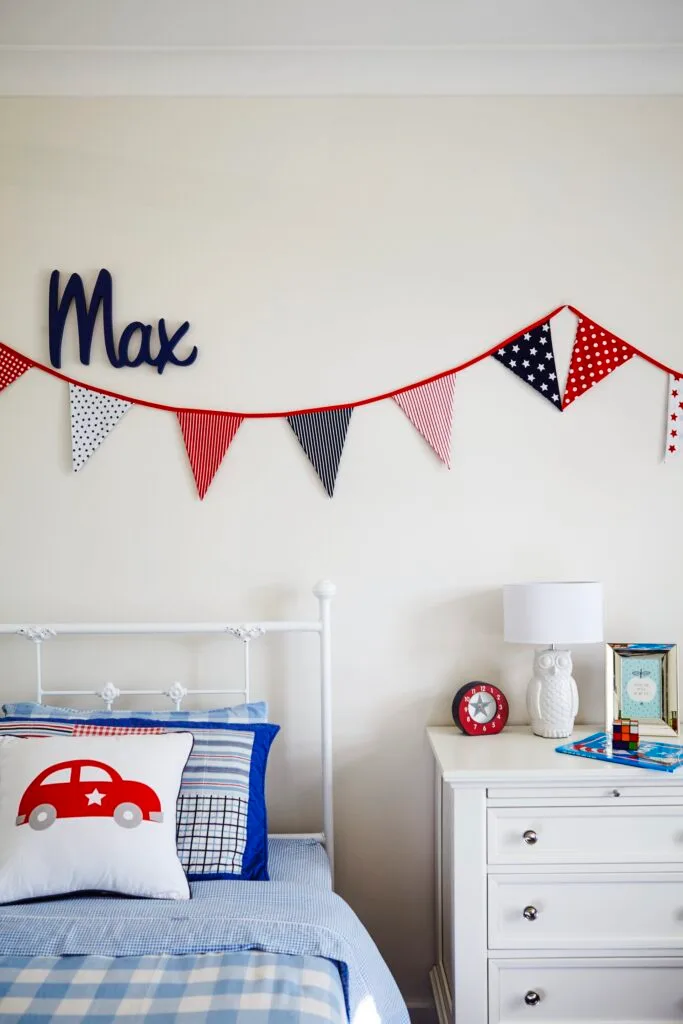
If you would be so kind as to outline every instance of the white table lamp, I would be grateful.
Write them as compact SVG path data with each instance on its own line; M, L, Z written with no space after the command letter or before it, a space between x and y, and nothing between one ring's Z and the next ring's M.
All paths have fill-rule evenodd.
M535 651L533 676L527 688L527 707L533 732L541 737L556 738L566 737L571 734L578 707L578 691L572 675L572 660L568 645L601 642L603 638L603 607L601 582L539 582L505 585L503 589L504 615L504 638L507 642L545 646Z

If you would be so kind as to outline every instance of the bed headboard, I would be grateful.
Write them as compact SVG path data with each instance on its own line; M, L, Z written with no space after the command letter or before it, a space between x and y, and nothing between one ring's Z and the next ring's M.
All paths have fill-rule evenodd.
M308 621L273 620L269 621L154 623L66 623L0 624L0 635L15 635L35 644L35 700L41 704L45 698L73 696L96 696L102 699L108 710L121 696L132 695L166 696L179 709L187 695L205 695L238 696L247 703L251 698L250 645L272 633L301 633L317 635L319 646L319 676L320 688L323 832L302 834L318 839L325 844L331 868L334 873L334 852L332 778L331 642L331 602L337 589L330 581L321 581L312 589L318 603L318 617ZM146 636L202 636L225 637L227 642L236 641L242 644L243 658L242 687L187 688L177 680L166 689L121 689L109 681L99 690L85 689L45 689L43 685L43 647L57 636L88 637L100 636L127 637ZM7 701L13 695L3 695Z

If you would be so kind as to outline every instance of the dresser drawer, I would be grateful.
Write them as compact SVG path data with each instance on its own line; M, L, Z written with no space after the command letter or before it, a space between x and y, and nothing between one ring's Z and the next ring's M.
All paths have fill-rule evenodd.
M683 959L623 958L581 959L555 960L492 960L489 964L489 1024L509 1024L530 1020L536 1024L641 1024L676 1024L683 1020Z
M487 788L487 797L492 802L510 805L514 803L519 806L529 803L544 804L552 804L563 801L583 802L587 804L594 802L607 803L619 798L649 805L654 800L674 804L683 805L683 780L679 775L666 777L665 781L660 784L644 783L641 777L645 774L643 770L634 770L641 778L640 783L621 779L616 782L586 785L520 786L496 786Z
M488 943L490 949L549 949L595 948L673 950L683 955L683 874L660 875L652 874L627 875L621 874L573 875L543 874L488 875Z
M487 810L488 864L493 865L632 863L683 863L683 808L660 806L653 807L620 805L616 803L608 807L542 807L518 808L494 807Z

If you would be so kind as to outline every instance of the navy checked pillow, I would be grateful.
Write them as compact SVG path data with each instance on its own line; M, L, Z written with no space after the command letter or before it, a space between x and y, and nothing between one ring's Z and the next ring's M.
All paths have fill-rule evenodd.
M74 735L105 736L141 733L163 733L177 730L193 733L194 745L182 775L177 804L177 852L189 880L218 879L268 880L268 836L265 797L265 776L270 748L280 726L267 723L235 723L186 721L132 717L113 721L109 718L79 720L71 718L21 719L8 716L0 719L0 735L37 736Z

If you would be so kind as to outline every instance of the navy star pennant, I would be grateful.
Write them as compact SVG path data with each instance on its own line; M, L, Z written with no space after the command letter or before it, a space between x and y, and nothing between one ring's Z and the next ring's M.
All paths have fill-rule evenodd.
M561 411L562 407L551 335L550 320L524 331L491 355Z

